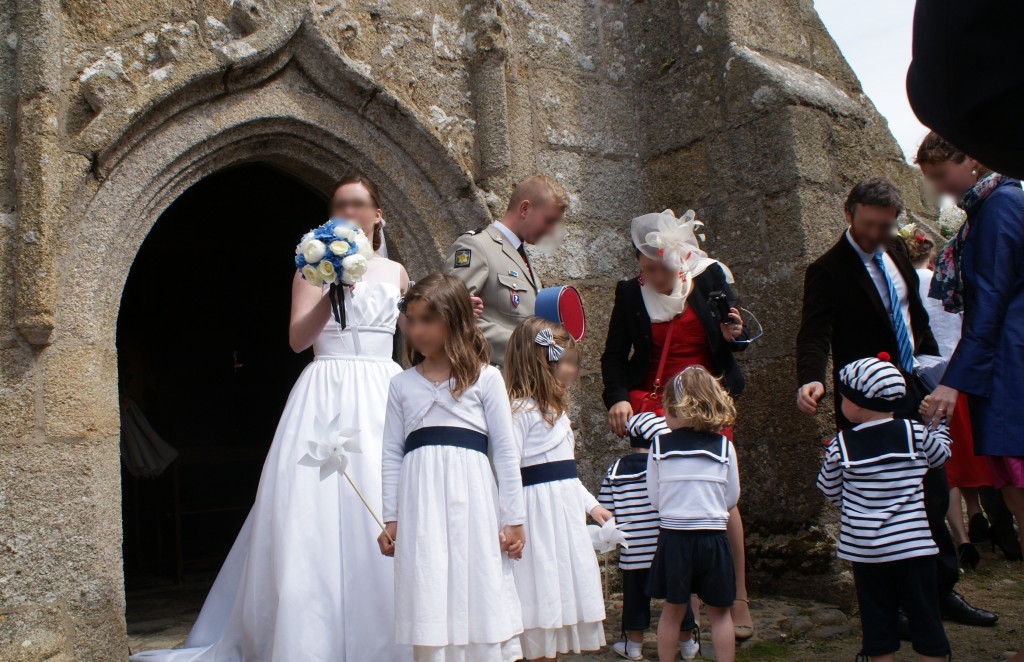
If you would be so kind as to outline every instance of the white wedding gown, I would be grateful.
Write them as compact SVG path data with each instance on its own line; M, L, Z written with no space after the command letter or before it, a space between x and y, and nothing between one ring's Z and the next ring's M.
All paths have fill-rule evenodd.
M130 660L173 662L403 662L412 660L411 648L394 644L394 592L393 559L381 556L376 540L380 530L350 484L335 472L321 481L318 468L300 465L310 439L316 439L315 419L328 423L340 411L342 427L359 428L362 453L351 455L347 473L380 515L382 436L390 378L401 370L391 359L400 293L400 265L384 258L374 257L363 280L346 299L347 329L341 330L332 317L314 344L315 360L307 366L292 389L263 469L255 502L182 649L140 652Z

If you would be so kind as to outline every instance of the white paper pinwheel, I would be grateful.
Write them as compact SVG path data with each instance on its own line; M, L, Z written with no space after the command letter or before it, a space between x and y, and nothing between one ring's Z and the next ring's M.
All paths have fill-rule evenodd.
M595 549L599 553L604 554L613 550L616 546L620 545L625 548L629 548L628 541L629 535L617 527L614 518L610 518L601 526L592 524L587 526Z
M321 481L333 473L344 474L349 463L349 454L354 453L362 453L358 437L359 430L354 428L340 428L340 413L329 424L324 425L318 416L315 422L315 433L320 438L307 441L307 453L299 462L302 466L319 467Z

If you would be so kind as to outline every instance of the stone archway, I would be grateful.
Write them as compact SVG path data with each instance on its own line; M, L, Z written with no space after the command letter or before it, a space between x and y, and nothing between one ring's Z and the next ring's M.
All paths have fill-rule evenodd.
M94 157L94 177L72 194L53 261L63 267L57 291L56 322L51 345L42 350L47 376L44 389L47 435L88 445L89 498L97 504L90 514L93 536L81 540L84 569L69 568L63 581L74 583L76 576L88 575L91 582L74 609L93 624L88 628L74 626L75 649L95 651L97 659L125 651L119 505L117 361L114 334L123 286L136 252L157 219L185 190L208 175L233 166L257 161L283 170L322 190L348 170L360 170L380 185L388 225L388 239L415 278L440 267L443 250L460 230L483 223L489 213L470 176L412 111L373 86L341 58L330 56L312 34L301 30L288 44L243 71L234 72L231 84L225 85L222 77L201 79L153 108Z

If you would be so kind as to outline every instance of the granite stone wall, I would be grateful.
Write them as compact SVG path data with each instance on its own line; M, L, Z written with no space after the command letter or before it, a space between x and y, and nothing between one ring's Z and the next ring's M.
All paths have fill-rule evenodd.
M4 0L0 10L0 325L0 660L115 660L126 655L121 548L115 327L121 291L136 250L160 215L188 186L225 167L255 161L270 163L322 188L350 167L365 171L383 188L391 244L415 278L436 269L454 236L501 213L513 182L537 171L557 177L571 194L566 245L558 255L533 255L548 283L573 283L583 292L591 322L575 413L582 473L591 487L625 445L606 430L598 366L615 281L636 273L626 231L630 217L649 211L694 208L708 226L708 249L734 268L743 300L767 328L765 339L742 357L749 378L738 433L753 578L767 586L803 593L829 593L844 581L831 560L831 520L813 486L820 441L828 432L828 415L803 419L794 410L793 348L804 265L833 242L842 228L841 201L851 183L869 173L887 174L900 184L913 214L932 213L913 172L815 14L810 0L620 0L384 0L337 2L321 0Z

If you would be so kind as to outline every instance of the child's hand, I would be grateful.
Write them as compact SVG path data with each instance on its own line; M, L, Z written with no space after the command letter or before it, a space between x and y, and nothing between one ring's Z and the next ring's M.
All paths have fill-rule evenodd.
M381 553L386 556L393 557L395 552L395 542L397 539L397 522L392 521L385 524L385 529L387 533L382 532L378 537L377 540Z
M597 524L602 525L608 520L613 518L613 513L599 505L593 508L590 512L590 515Z
M525 535L523 525L516 525L512 526L506 526L501 529L499 533L499 541L502 551L506 552L510 558L517 560L521 559L523 550L525 546Z

